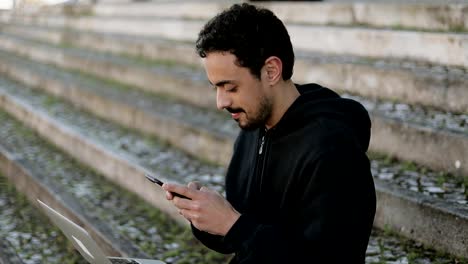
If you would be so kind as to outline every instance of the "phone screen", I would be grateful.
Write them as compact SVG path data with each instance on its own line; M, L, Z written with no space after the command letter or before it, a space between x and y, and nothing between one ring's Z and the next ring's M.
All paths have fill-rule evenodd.
M155 177L147 173L146 172L145 177L152 182L157 184L161 186L163 185L163 182L158 179Z
M164 185L162 184L164 183L155 177L147 173L145 173L145 177L150 181L160 186ZM181 198L188 199L190 200L191 199L183 195L177 193L171 192L173 196Z

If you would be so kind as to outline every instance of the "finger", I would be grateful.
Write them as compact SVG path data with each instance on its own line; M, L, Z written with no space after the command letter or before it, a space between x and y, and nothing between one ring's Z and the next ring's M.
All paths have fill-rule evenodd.
M190 222L191 222L191 219L184 214L185 213L184 210L178 210L178 213L183 217Z
M199 189L201 192L208 192L217 193L216 191L210 188L203 186Z
M193 196L196 194L197 190L191 189L185 186L177 184L172 184L166 183L162 185L162 188L167 191L180 194L181 195L185 196L191 199L193 199Z
M190 200L178 197L174 197L173 199L173 203L177 208L182 209L192 210L196 207L193 204L192 200Z
M198 182L191 182L189 183L188 184L188 188L196 190L200 190L200 188L202 188L201 184Z
M197 215L193 212L189 210L181 209L179 210L179 214L180 214L185 218L191 222L195 219L197 219Z
M171 192L166 191L165 194L167 200L173 200L174 197Z

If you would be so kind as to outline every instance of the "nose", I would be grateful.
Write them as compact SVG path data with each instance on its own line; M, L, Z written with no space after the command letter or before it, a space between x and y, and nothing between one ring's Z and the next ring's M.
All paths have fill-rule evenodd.
M217 103L217 108L220 110L222 110L226 108L231 106L232 102L232 101L227 93L222 89L218 88L217 91L217 95L216 99Z

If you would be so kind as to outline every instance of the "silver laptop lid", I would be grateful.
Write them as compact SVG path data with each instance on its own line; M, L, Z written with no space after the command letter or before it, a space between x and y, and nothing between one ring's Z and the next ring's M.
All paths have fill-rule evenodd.
M37 200L47 215L53 222L54 224L58 226L65 235L72 243L74 246L89 263L94 264L112 264L107 257L91 237L86 230L76 224L44 203L38 199Z

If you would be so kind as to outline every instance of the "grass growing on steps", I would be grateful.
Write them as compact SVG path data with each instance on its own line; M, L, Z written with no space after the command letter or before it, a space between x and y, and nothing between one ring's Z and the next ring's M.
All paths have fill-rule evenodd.
M192 235L190 229L179 225L171 218L143 200L136 195L123 189L92 169L85 166L62 152L57 148L39 137L32 131L0 110L0 120L4 130L8 130L4 141L10 143L10 149L23 154L23 158L31 165L31 171L39 171L48 177L50 181L65 187L64 191L73 195L86 211L105 222L113 229L127 238L149 255L170 263L227 263L229 257L212 251L200 244ZM66 263L65 261L61 262L46 261L45 263ZM87 191L83 196L77 189ZM23 208L19 204L13 208ZM29 223L34 227L34 222ZM25 251L26 255L31 254Z
M34 263L42 263L85 264L87 263L68 241L58 228L52 225L45 215L42 215L38 209L32 205L28 199L22 194L16 191L15 187L0 173L0 204L2 209L0 213L0 221L2 228L0 228L0 236L2 240L6 240L13 248L23 262L28 263L35 261Z
M380 249L380 261L378 264L394 263L393 258L384 253L389 250L386 245L393 243L398 243L400 248L407 254L406 256L409 264L420 264L424 263L441 264L468 264L468 260L463 258L458 258L449 254L432 249L425 246L421 243L411 240L395 232L386 226L382 229L374 228L372 232L378 242ZM429 262L420 262L424 260Z

